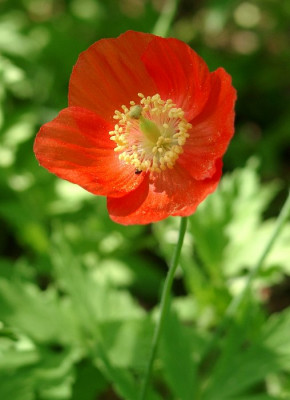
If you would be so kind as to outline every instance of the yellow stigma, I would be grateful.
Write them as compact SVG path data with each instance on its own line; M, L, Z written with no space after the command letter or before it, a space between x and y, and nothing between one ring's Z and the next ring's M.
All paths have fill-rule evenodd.
M115 141L116 145L114 150L119 153L119 159L134 166L138 172L142 171L159 172L168 168L172 168L179 156L183 151L183 146L188 136L188 131L191 127L184 117L184 112L181 108L177 108L170 99L163 101L158 93L153 96L146 97L139 92L140 101L140 105L136 105L132 100L129 108L124 105L121 107L123 112L116 110L113 118L119 121L114 130L110 132L111 140Z

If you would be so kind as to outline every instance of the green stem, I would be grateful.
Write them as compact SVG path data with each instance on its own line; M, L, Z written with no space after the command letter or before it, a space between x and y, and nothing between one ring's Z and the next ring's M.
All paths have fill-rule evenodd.
M272 233L266 245L255 266L251 271L248 276L246 283L243 289L239 295L233 299L226 310L224 317L214 336L212 341L210 342L203 355L204 358L215 345L220 336L227 326L229 322L245 299L247 295L253 281L260 271L263 265L266 258L270 252L276 241L283 227L287 220L290 215L290 190L288 196L283 206L277 219L276 224Z
M178 4L178 0L167 0L161 13L159 18L156 23L153 29L152 33L156 35L165 37L167 36L172 22L176 12Z
M170 297L171 289L177 267L178 265L182 247L187 225L187 217L182 217L180 223L179 236L178 240L170 267L167 274L163 289L161 298L160 309L158 319L155 327L149 360L145 374L145 376L141 390L140 400L145 400L147 392L153 365L162 330L169 306Z
M140 396L140 400L145 400L152 371L153 364L155 357L161 334L167 312L168 311L171 289L179 259L187 226L187 218L185 217L181 219L178 242L174 253L172 262L167 275L162 293L160 307L159 316L155 327L149 360L147 366L143 383L141 389ZM161 36L166 37L169 31L172 22L176 12L179 0L167 0L161 13L153 29L152 33Z

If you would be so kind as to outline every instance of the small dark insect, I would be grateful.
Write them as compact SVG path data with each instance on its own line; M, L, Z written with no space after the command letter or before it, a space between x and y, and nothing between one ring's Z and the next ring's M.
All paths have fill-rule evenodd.
M140 170L136 169L135 171L135 175L136 174L138 175L142 173L142 170Z

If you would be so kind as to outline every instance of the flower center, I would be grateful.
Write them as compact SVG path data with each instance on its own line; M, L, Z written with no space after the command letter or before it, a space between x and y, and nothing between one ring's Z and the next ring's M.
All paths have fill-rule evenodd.
M146 97L139 92L140 104L136 105L134 101L130 101L130 109L124 105L121 107L123 112L116 110L113 118L119 121L114 130L109 132L111 140L116 141L116 146L114 150L120 153L118 158L128 164L135 166L137 175L143 171L158 172L167 168L172 168L179 156L183 151L183 147L189 134L186 132L193 126L188 123L184 117L184 112L181 108L177 108L170 98L165 101L161 99L159 94Z

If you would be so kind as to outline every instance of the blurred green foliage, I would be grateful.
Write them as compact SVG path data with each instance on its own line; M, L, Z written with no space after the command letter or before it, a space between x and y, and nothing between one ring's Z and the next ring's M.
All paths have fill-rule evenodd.
M80 52L102 37L114 37L129 29L151 32L160 14L163 1L123 0L0 0L0 221L0 398L18 400L67 400L122 399L135 400L148 357L157 305L166 269L178 236L178 218L170 218L152 226L118 226L108 219L104 199L95 197L74 185L56 178L38 166L32 151L33 141L39 126L52 118L67 105L67 87L71 70ZM254 284L251 295L222 335L215 342L215 329L221 322L230 301L241 292L249 272L255 265L273 228L278 210L283 200L289 174L289 113L287 107L287 89L290 83L286 68L290 55L287 39L290 11L289 2L276 0L245 1L207 0L197 2L181 0L170 34L187 42L204 57L211 70L223 65L230 73L238 93L236 134L225 157L225 171L234 171L225 175L218 190L204 202L190 219L174 291L173 308L161 341L149 399L270 400L290 398L290 311L289 278L290 272L290 223L286 225Z

